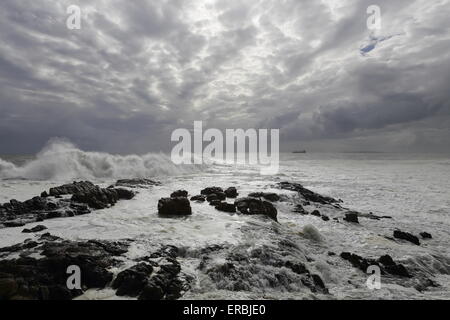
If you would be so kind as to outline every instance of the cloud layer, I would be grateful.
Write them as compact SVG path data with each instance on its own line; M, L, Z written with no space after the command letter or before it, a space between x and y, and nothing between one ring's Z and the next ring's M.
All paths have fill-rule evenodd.
M171 150L170 133L177 127L191 128L194 120L204 120L204 127L227 128L280 128L282 149L288 150L300 145L312 150L329 151L373 150L388 151L447 151L450 138L450 0L347 1L343 4L329 0L182 1L178 0L97 1L3 0L0 15L0 153L26 153L38 151L51 137L66 137L83 148L122 153ZM82 8L81 30L70 30L66 27L67 7L73 4ZM375 32L367 28L367 7L374 4L381 8L382 29Z

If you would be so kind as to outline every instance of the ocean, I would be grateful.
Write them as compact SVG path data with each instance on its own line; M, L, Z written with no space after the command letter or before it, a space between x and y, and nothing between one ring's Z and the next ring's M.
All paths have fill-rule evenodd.
M51 234L72 240L103 239L109 240L134 239L126 258L130 261L143 255L152 248L168 243L187 251L181 261L183 271L195 279L194 284L183 298L196 299L450 299L450 154L338 153L281 154L279 174L271 176L260 176L259 168L243 165L236 166L224 163L179 166L172 164L169 157L163 153L124 156L82 151L69 143L57 142L48 146L35 156L0 156L0 204L13 199L24 201L52 187L77 180L88 180L105 188L121 178L150 178L160 181L161 185L141 189L133 200L119 202L113 207L92 212L87 215L43 221ZM257 191L274 192L292 200L297 196L291 191L277 189L276 184L282 181L296 182L317 193L343 200L342 206L351 210L378 216L389 216L393 219L366 219L357 225L325 221L313 215L300 215L292 211L292 203L284 201L275 204L278 211L278 224L253 217L219 212L206 204L191 202L193 214L187 218L167 219L157 215L158 200L176 190L185 189L192 195L199 194L203 188L214 186L226 187L235 186L241 196ZM200 249L213 246L227 248L208 257L211 266L219 265L228 259L230 252L246 252L259 248L272 248L274 244L287 239L299 249L298 258L321 276L330 294L315 293L300 284L269 281L275 272L283 272L261 262L256 266L249 263L249 278L241 291L230 285L230 281L225 275L219 280L198 267ZM366 284L367 275L340 258L339 253L348 251L366 257L377 257L388 254L419 274L429 276L438 285L426 290L418 290L412 282L382 276L380 290L369 290ZM396 228L418 235L421 231L430 233L433 237L417 246L389 239ZM19 228L0 228L0 247L13 245L31 237ZM80 299L117 299L112 289L87 290ZM333 217L337 215L333 208L322 207L321 212ZM291 280L286 272L286 282Z

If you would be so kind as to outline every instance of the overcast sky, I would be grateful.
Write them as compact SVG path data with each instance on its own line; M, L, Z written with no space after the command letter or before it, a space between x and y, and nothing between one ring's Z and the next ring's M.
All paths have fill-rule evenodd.
M206 127L224 128L265 128L280 129L280 143L283 150L302 147L314 151L448 151L450 143L450 0L421 1L401 0L340 1L328 0L219 1L103 0L88 1L2 0L0 18L0 153L30 153L38 151L51 137L65 137L84 149L123 153L171 150L170 134L175 128L192 128L193 120L203 120ZM72 4L79 5L82 11L81 30L70 30L66 27L67 7ZM381 8L381 30L375 33L367 28L367 7L373 3Z

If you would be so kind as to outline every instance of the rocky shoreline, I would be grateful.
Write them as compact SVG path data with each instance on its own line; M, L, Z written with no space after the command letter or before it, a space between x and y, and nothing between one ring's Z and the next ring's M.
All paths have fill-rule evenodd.
M171 300L181 298L193 288L199 279L183 269L180 259L194 261L195 268L210 285L219 290L240 291L264 291L266 287L278 288L282 291L291 292L304 288L326 299L332 298L327 283L311 264L314 260L283 228L279 223L277 206L281 203L291 206L294 214L309 215L328 223L359 225L371 220L393 219L389 217L351 211L342 206L342 201L318 194L297 183L281 182L271 186L276 189L296 192L299 200L294 201L274 192L252 192L240 197L239 187L231 186L225 188L214 186L205 187L199 194L191 194L186 190L176 190L158 202L158 216L175 217L196 215L190 203L208 207L220 214L254 216L254 223L242 226L241 231L250 238L256 233L263 233L271 239L270 243L256 248L245 242L235 245L213 245L198 249L161 244L139 258L128 259L127 254L129 247L137 240L129 239L113 241L96 240L74 241L60 238L51 234L45 225L38 225L32 228L26 228L21 232L30 234L31 238L12 246L0 248L0 299L35 299L39 300L72 299L80 296L89 289L112 289L117 296L135 298L143 300ZM140 188L151 188L162 183L146 179L121 180L105 189L86 181L63 185L44 192L39 196L23 202L12 200L0 206L0 224L5 228L21 227L28 223L39 222L54 218L71 218L114 206L117 202L133 199ZM396 261L389 254L365 258L347 251L337 253L329 252L328 256L336 263L343 264L366 273L369 266L378 266L383 274L419 291L439 286L430 275ZM421 245L418 236L396 229L388 241L399 241L408 245ZM81 288L69 289L67 285L67 268L74 265L81 268ZM301 236L315 242L321 242L320 235L312 226L305 226ZM422 242L433 237L430 233L421 232ZM441 271L450 275L449 265ZM321 213L329 211L332 207L334 215ZM313 203L315 210L308 209Z

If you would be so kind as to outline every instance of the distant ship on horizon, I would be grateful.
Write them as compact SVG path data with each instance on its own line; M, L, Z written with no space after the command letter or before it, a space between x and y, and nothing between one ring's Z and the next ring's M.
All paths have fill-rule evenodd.
M306 152L306 150L294 150L296 151L292 151L292 153L299 154L305 154Z

